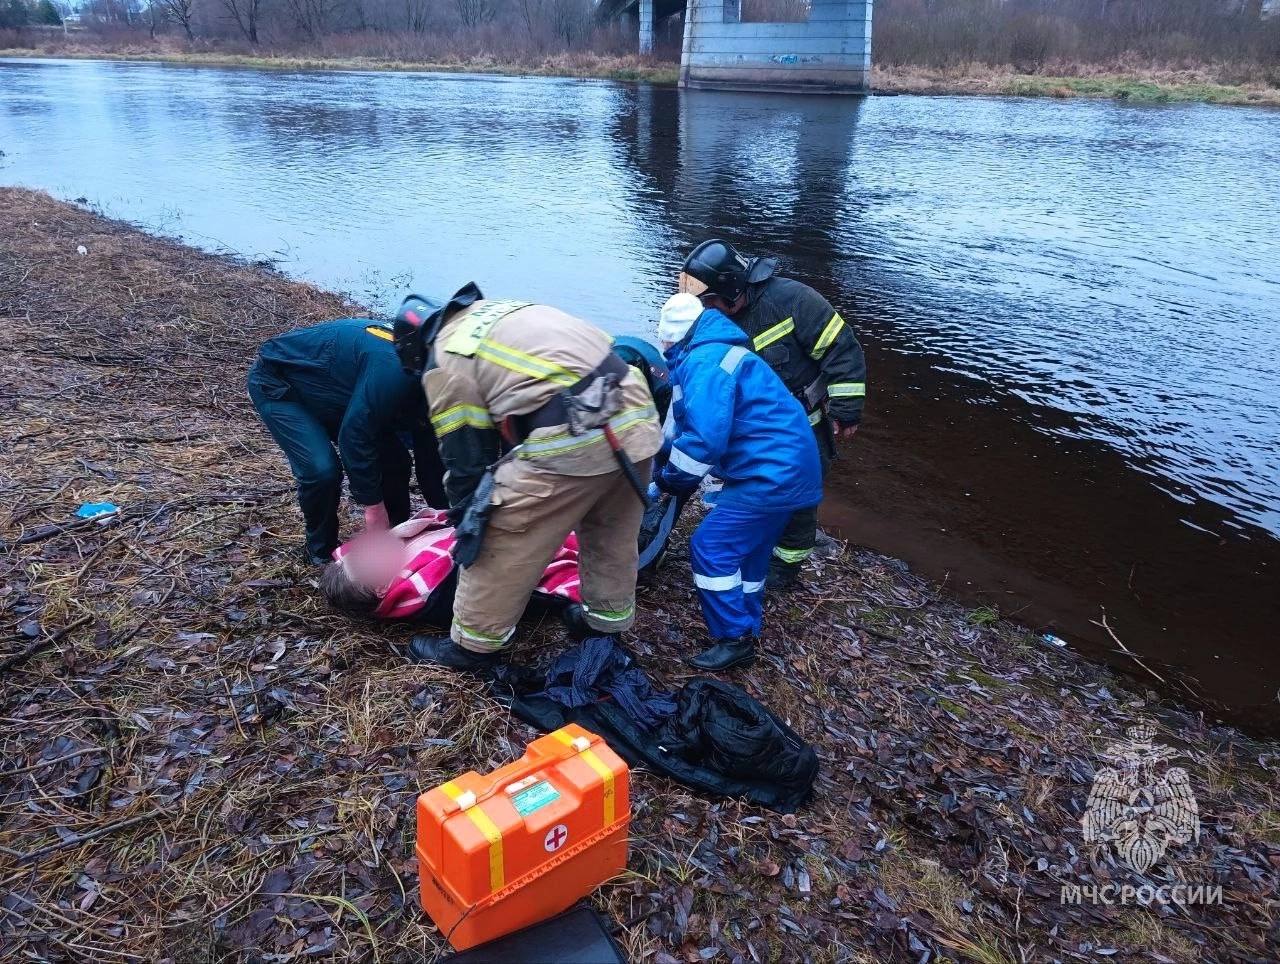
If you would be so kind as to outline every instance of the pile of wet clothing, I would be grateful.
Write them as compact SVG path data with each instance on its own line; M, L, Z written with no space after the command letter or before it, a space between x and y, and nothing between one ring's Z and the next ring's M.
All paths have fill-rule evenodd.
M673 693L658 691L628 653L611 636L589 639L562 654L545 672L514 664L496 669L492 684L495 693L519 718L546 733L573 722L601 736L631 766L642 766L675 780L700 793L744 798L782 814L796 811L809 797L819 768L815 751L778 717L736 685L709 678L695 678Z

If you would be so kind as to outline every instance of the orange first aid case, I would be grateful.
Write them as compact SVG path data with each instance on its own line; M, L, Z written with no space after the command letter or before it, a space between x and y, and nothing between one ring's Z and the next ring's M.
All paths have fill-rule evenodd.
M523 928L562 911L626 868L629 820L629 772L625 763L598 737L572 723L531 743L522 758L489 774L466 773L419 796L417 804L417 854L422 906L456 950L463 950Z

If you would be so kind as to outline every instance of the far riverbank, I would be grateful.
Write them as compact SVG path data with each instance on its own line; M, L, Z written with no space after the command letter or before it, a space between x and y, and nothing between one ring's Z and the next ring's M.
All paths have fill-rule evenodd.
M1012 67L969 64L945 69L908 65L877 65L873 67L873 95L952 95L1114 99L1142 103L1203 103L1280 107L1280 87L1219 82L1220 70L1212 64L1183 68L1075 64L1057 64L1043 73L1023 73ZM265 50L250 54L218 49L189 50L167 42L118 44L56 38L40 41L30 47L0 49L0 57L26 57L153 62L197 66L241 67L290 71L380 71L464 73L509 76L544 76L675 85L679 74L678 62L655 57L585 53L562 53L511 60L483 54L446 60L409 60L374 57L346 57Z

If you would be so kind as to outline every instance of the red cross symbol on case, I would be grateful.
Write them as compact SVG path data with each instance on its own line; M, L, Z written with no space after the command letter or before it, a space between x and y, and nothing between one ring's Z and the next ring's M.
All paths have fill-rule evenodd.
M549 829L544 838L544 847L547 852L555 852L563 846L567 839L568 833L567 827L563 824L559 824Z

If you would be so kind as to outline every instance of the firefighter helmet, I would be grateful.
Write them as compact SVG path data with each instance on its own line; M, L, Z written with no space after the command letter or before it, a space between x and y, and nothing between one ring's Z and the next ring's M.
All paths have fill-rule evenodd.
M395 348L403 369L410 374L419 375L425 367L428 350L424 336L431 318L442 308L441 302L411 294L405 298L396 316L393 328Z
M680 290L699 296L707 293L717 295L730 305L746 291L748 285L765 280L775 272L776 260L766 258L747 258L738 252L729 242L719 239L712 239L699 244L686 258L680 280Z
M397 314L393 328L395 349L405 372L418 377L429 366L432 348L437 334L445 322L457 311L483 299L483 294L474 282L469 282L457 291L447 303L411 294L403 302Z

